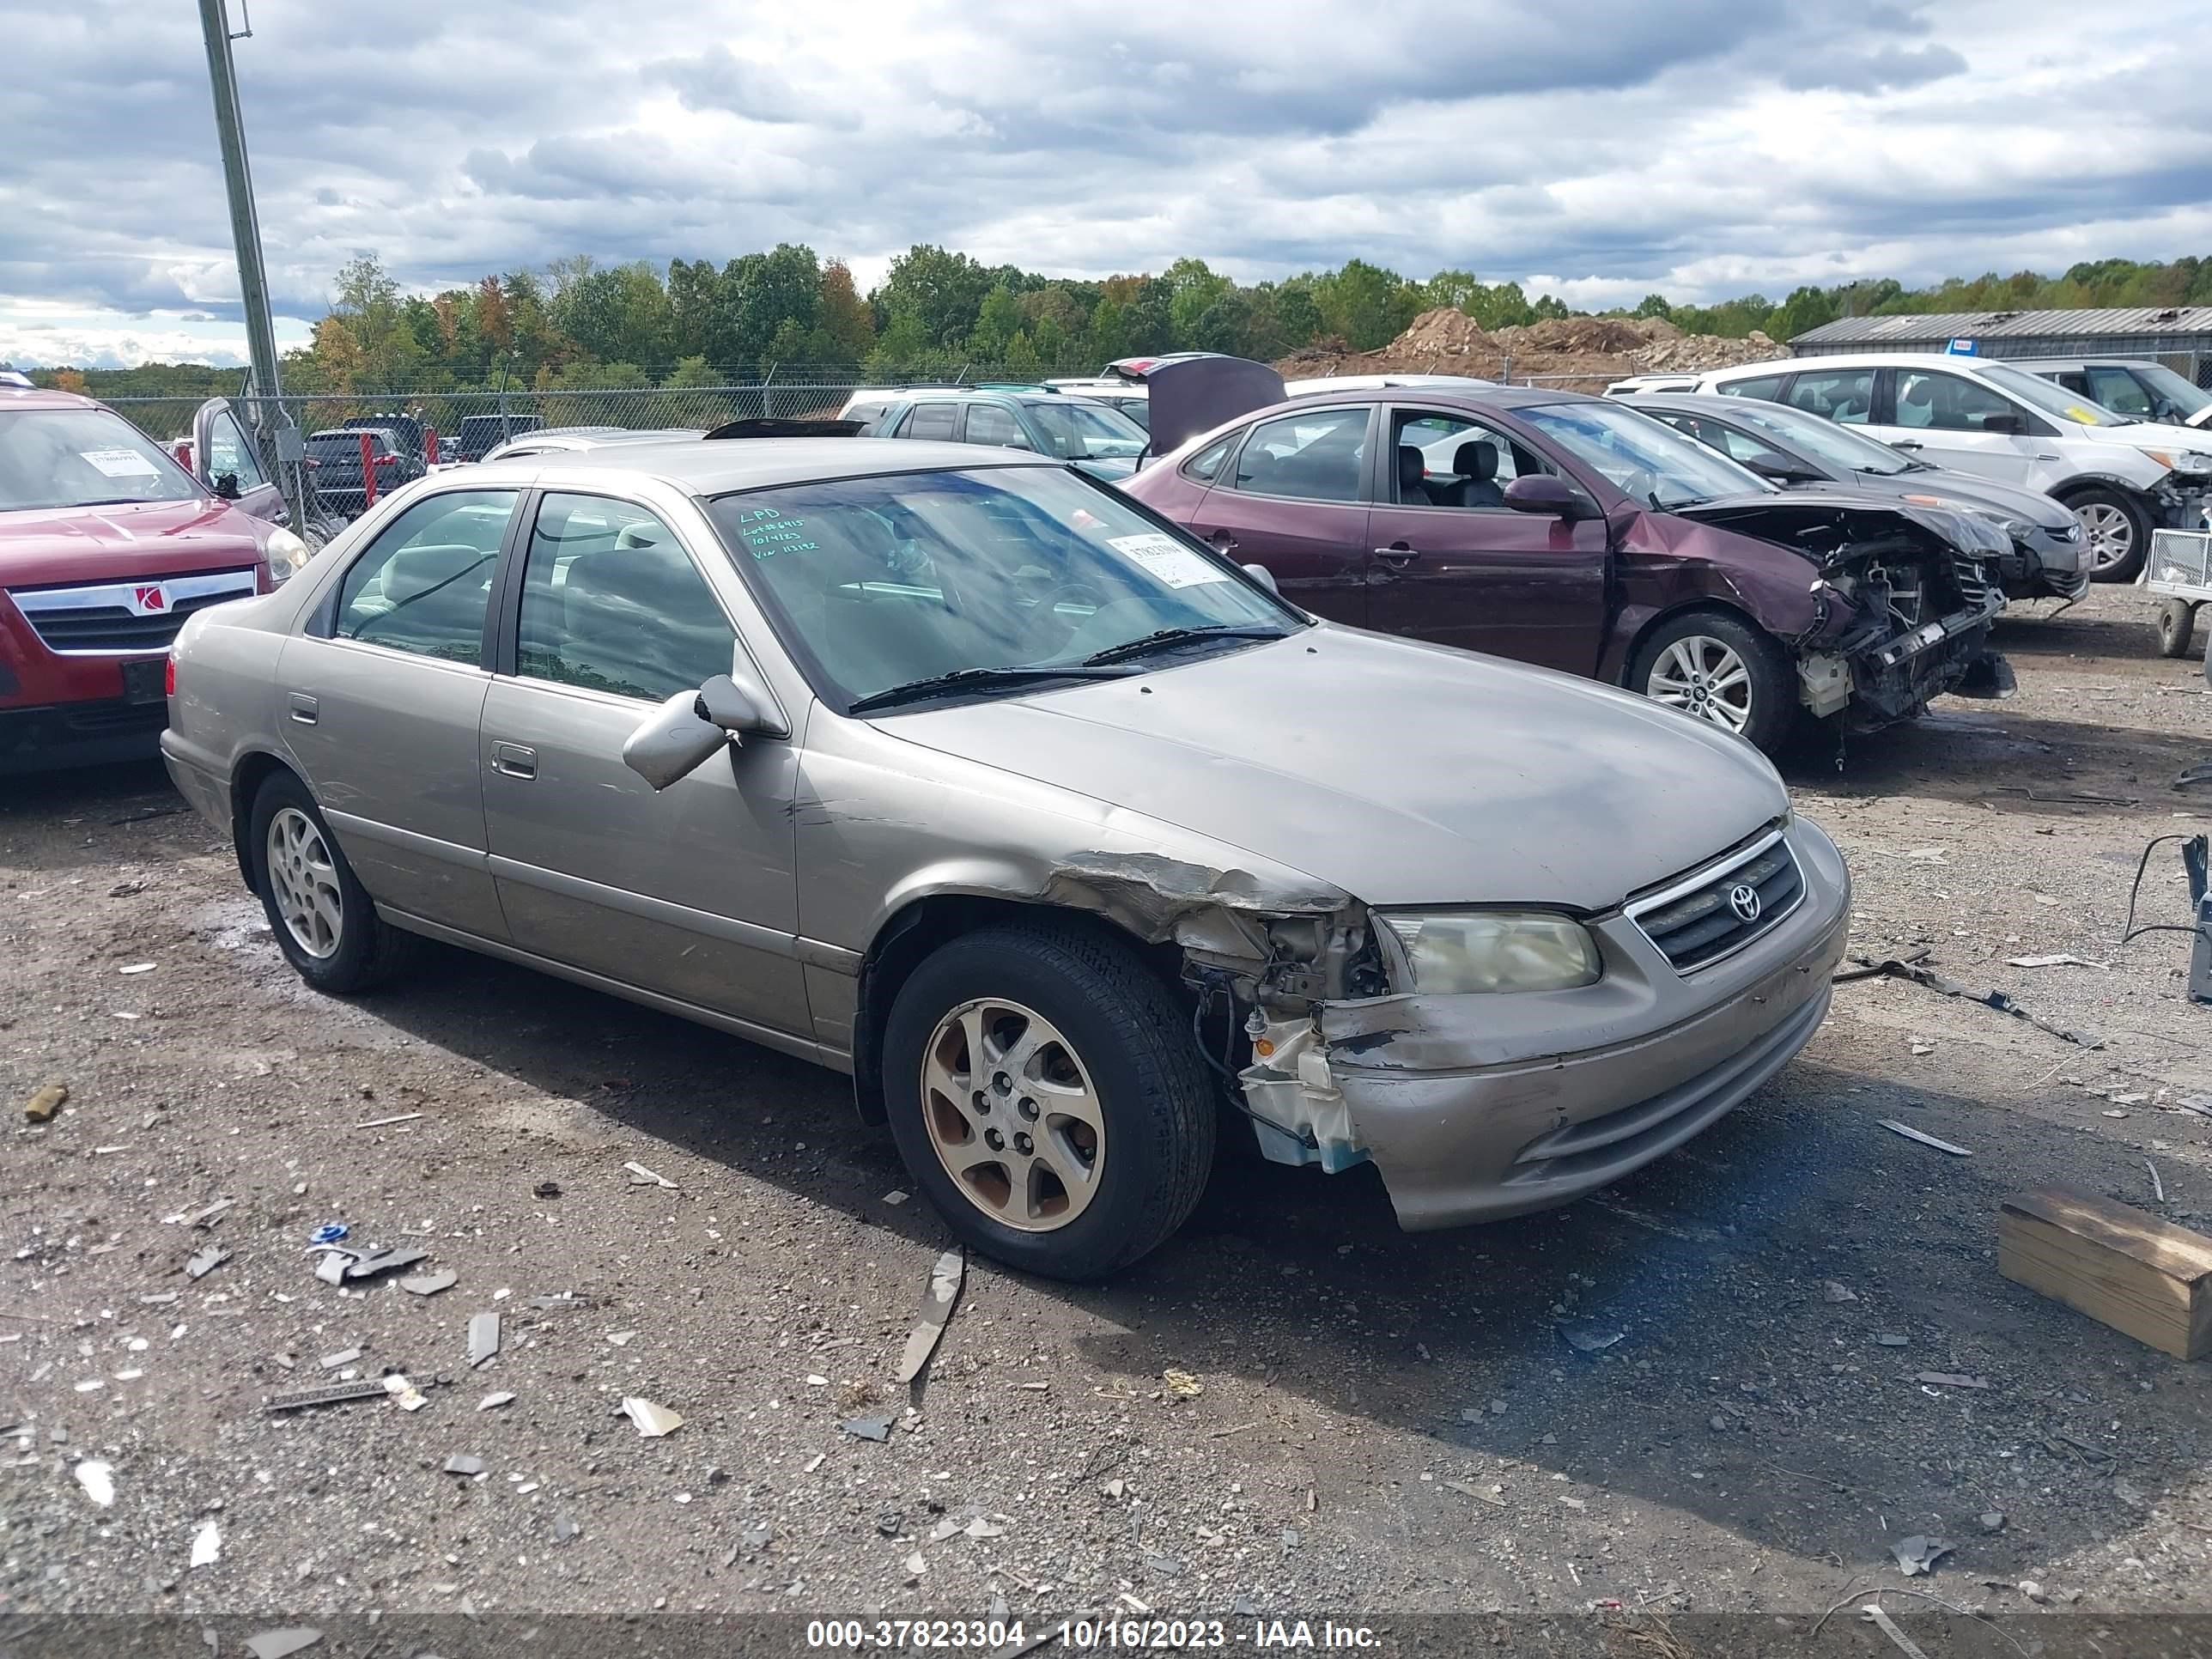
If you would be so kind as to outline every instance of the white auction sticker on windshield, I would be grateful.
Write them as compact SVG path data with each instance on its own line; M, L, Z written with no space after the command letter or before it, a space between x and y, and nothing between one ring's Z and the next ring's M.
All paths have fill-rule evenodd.
M159 468L146 457L134 450L127 448L110 448L79 452L81 459L110 478L144 476L159 477Z
M1230 580L1228 574L1166 535L1156 532L1109 538L1108 544L1173 589Z

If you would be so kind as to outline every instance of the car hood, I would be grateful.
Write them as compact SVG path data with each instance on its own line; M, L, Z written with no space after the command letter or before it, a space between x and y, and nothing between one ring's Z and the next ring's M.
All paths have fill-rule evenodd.
M1474 654L1326 624L1287 638L1121 680L881 718L882 732L963 759L987 755L1002 769L1131 811L1298 871L1379 906L1534 903L1595 913L1711 858L1787 811L1788 798L1775 771L1751 745L1706 724L1586 680Z
M2179 465L2185 455L2212 458L2212 439L2201 428L2172 424L2137 422L2117 427L2084 427L2081 434L2100 443L2125 447L2155 456L2164 455L2175 471L2198 474L2212 471L2212 459L2207 464L2191 466Z
M1881 495L1918 506L1985 508L2063 536L2075 522L2070 511L2047 495L1942 468L1885 476L1859 475L1851 488L1870 495Z
M1750 491L1665 510L1677 516L1713 525L1791 548L1821 563L1826 560L1821 551L1840 533L1843 545L1878 539L1901 518L1921 526L1950 547L1976 557L1990 557L2010 551L2010 538L1990 521L1970 513L1917 504L1856 487L1816 483L1790 490Z
M190 501L0 512L0 586L116 580L131 575L159 576L259 562L264 540L273 526L221 500L204 497Z

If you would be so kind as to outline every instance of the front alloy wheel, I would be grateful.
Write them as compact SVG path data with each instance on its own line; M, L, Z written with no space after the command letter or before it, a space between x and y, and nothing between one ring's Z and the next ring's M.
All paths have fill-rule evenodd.
M924 1123L933 1151L963 1195L993 1219L1019 1231L1045 1233L1066 1226L1085 1211L1098 1190L1107 1151L1105 1121L1090 1071L1068 1038L1036 1011L1010 999L986 998L969 1001L945 1014L925 1048L921 1079Z
M2092 562L2093 573L2100 574L2127 562L2134 550L2135 533L2131 517L2119 506L2106 501L2088 502L2077 510Z
M265 854L270 888L280 918L298 948L319 962L335 956L343 938L345 900L335 863L318 825L297 807L287 805L277 811L269 821Z
M1650 698L1713 722L1739 735L1744 732L1752 718L1753 693L1751 673L1740 656L1727 642L1707 635L1693 634L1673 641L1662 649L1649 671L1645 690Z

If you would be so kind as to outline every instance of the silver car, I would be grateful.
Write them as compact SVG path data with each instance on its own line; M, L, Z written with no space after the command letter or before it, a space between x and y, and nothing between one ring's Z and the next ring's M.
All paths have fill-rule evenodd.
M474 467L398 491L277 592L195 615L177 640L165 754L176 783L234 845L285 954L310 985L349 994L395 973L422 936L528 964L852 1073L860 1112L888 1126L915 1181L969 1243L1018 1267L1072 1279L1109 1274L1162 1243L1197 1202L1224 1123L1279 1161L1335 1171L1371 1159L1409 1229L1472 1222L1556 1205L1617 1179L1709 1126L1786 1064L1821 1021L1849 916L1845 867L1753 748L1711 725L1577 678L1321 623L1114 489L1018 451L849 438L641 445Z

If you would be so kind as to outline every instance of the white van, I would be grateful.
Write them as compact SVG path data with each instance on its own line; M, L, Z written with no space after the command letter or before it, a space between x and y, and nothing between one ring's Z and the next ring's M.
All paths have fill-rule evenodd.
M1713 371L1700 378L1698 392L1764 398L1820 414L1933 463L2051 495L2070 507L2081 524L2094 574L2100 580L2130 580L2139 571L2153 529L2193 527L2212 495L2212 439L2191 428L2136 421L2004 362L1939 354L1872 353L1801 358Z

